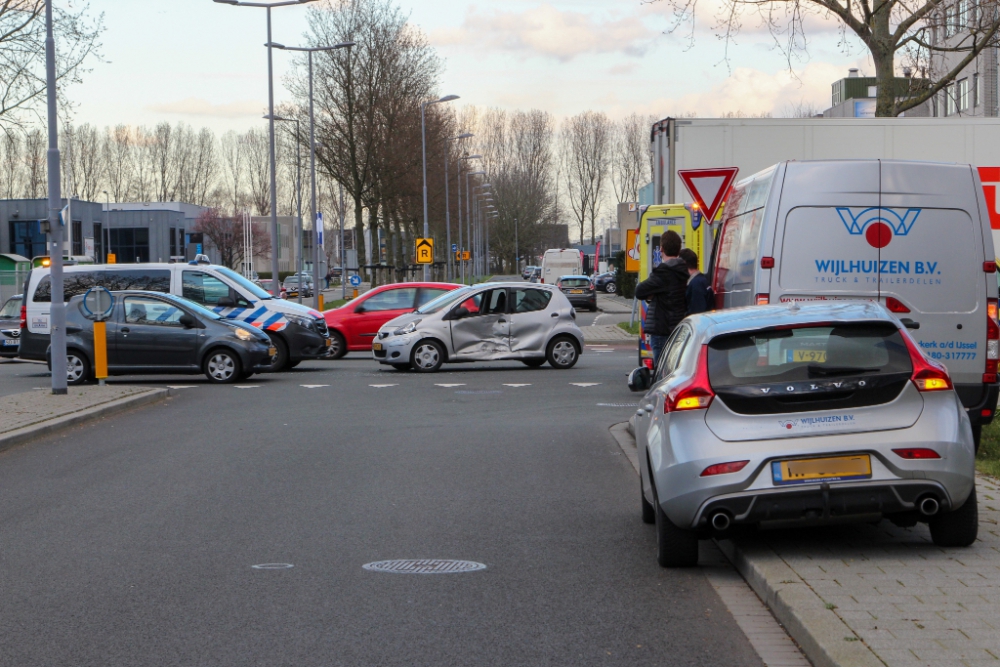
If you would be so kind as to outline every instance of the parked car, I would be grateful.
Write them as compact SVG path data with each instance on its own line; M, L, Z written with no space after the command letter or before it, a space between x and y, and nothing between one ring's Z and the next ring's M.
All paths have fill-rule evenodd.
M349 351L369 351L380 327L391 319L412 311L444 294L461 287L458 283L411 282L384 285L371 290L337 308L325 312L324 317L332 340L330 358L339 359Z
M630 389L646 392L634 421L640 467L642 519L656 525L658 562L664 567L694 565L698 555L698 540L726 534L734 525L816 524L886 518L903 527L926 521L934 543L940 546L968 546L976 539L978 522L974 478L974 445L970 421L945 367L924 354L905 327L883 306L869 302L749 307L689 316L675 329L653 374L643 366L629 376Z
M541 267L535 267L532 272L528 278L528 281L532 283L537 283L541 282Z
M522 278L525 280L529 280L532 275L536 270L540 270L540 267L534 265L526 266L522 272Z
M605 292L609 294L613 294L617 293L617 285L615 276L616 276L615 272L605 272L594 277L594 284L597 290Z
M596 289L594 284L587 276L577 275L572 275L568 276L562 276L558 279L557 286L567 298L572 305L576 307L584 307L593 312L597 311Z
M413 369L419 372L436 372L443 364L492 360L518 360L530 367L537 367L547 362L555 369L569 369L575 365L583 349L583 335L575 321L576 313L564 294L553 285L526 285L522 283L491 283L467 287L445 294L410 313L393 319L380 328L371 347L375 360L401 370Z
M302 296L307 297L312 295L314 288L314 284L311 276L294 274L286 277L281 286L288 296L297 296L301 285L302 292Z
M969 165L893 160L785 161L740 181L729 196L721 226L715 240L709 271L717 308L797 301L857 299L879 301L898 316L921 324L912 334L926 354L947 366L957 392L967 410L978 445L982 425L992 422L1000 394L997 367L1000 356L1000 322L997 318L996 260L990 211L977 169Z
M133 290L147 290L182 296L229 319L251 324L265 332L278 352L272 359L272 372L295 368L302 360L326 357L330 341L322 314L316 310L288 300L272 298L268 293L233 270L203 261L172 264L162 263L89 265L68 266L64 268L64 298L67 302L74 296L83 294L93 286L102 286L112 291ZM51 281L49 268L34 268L28 276L25 303L27 309L19 357L45 361L45 351L49 344Z
M0 309L0 357L16 357L18 354L21 329L21 308L23 301L22 295L15 295L7 300Z
M191 301L172 295L146 291L113 291L113 310L106 324L108 376L160 374L204 374L212 383L231 383L268 370L271 357L277 352L266 334L250 324L230 320ZM77 295L66 306L67 382L73 386L90 382L94 377L94 350L93 321L87 317L83 304L84 295ZM51 369L51 347L44 353Z

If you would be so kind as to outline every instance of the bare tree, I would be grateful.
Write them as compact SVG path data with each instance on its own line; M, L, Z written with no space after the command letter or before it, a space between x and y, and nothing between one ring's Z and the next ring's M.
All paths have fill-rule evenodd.
M12 199L20 197L23 189L24 163L22 152L23 144L21 137L18 133L11 131L0 135L0 198Z
M654 121L650 118L634 113L615 123L614 132L611 172L611 180L617 202L638 202L638 190L652 179L650 159L649 140L649 129Z
M251 204L258 216L270 215L269 145L268 134L263 130L258 128L251 128L241 137L246 163Z
M221 264L233 269L238 269L240 263L251 259L243 256L244 242L244 222L239 216L226 217L222 215L218 209L211 208L201 214L191 232L201 233L210 238L219 251ZM264 223L253 223L251 234L253 256L269 255L271 248L270 238Z
M39 109L44 106L44 96L46 89L45 64L45 0L1 0L0 5L0 127L22 126L30 120L40 118ZM67 3L60 3L54 10L53 17L55 42L57 46L57 78L60 92L64 94L70 84L79 83L87 70L84 65L90 60L99 58L99 39L103 29L103 14L94 19L89 19L87 3L78 4L76 11L60 8ZM63 103L69 103L64 96Z
M119 124L113 130L109 129L105 130L102 152L106 178L110 196L117 202L125 201L127 196L134 169L134 139L132 130L128 125Z
M47 165L46 161L47 151L47 137L39 128L34 128L26 133L25 148L25 182L24 195L28 198L40 198L46 195L47 189L46 181L47 175Z
M176 176L173 171L173 154L175 139L174 131L169 122L160 122L150 137L149 153L154 177L156 201L165 202L172 201L176 185Z
M223 135L220 142L223 179L227 208L234 213L244 207L245 203L244 187L246 167L245 146L240 135L231 130Z
M612 123L605 114L591 111L587 111L565 120L562 130L562 160L566 176L566 187L570 208L579 226L580 232L580 243L584 242L586 224L589 220L591 244L596 241L596 219L606 193L612 137Z
M94 201L103 188L104 175L102 167L100 134L96 127L86 124L75 128L75 151L73 169L77 187L76 192L83 200Z
M874 64L877 85L876 116L892 117L923 103L955 80L962 70L987 48L997 46L1000 16L995 3L972 3L974 12L962 11L961 7L969 7L969 0L820 0L721 0L717 9L715 31L729 45L737 37L747 14L757 16L763 28L769 31L775 44L783 51L791 68L793 60L805 54L808 48L806 25L811 18L832 19L840 23L843 44L849 33L858 38L867 50ZM902 86L897 84L896 59L898 54L906 64L926 71L936 57L945 54L958 55L939 71L928 70L929 78L912 77ZM689 38L693 40L696 11L700 0L663 0L673 8L676 21L674 29L685 23L691 26Z

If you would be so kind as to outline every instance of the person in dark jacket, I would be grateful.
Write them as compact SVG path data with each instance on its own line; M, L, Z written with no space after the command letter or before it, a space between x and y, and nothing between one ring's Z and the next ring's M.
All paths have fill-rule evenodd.
M696 314L709 311L714 308L714 295L707 277L698 270L698 255L690 248L685 248L680 251L679 257L684 261L690 276L687 284L686 297L688 315Z
M686 316L687 309L686 298L687 283L689 276L685 262L679 258L682 243L680 237L675 231L667 231L661 237L661 253L664 260L655 267L648 278L637 285L635 289L635 297L648 302L646 317L644 323L644 332L649 334L654 360L654 368L669 337L678 323Z

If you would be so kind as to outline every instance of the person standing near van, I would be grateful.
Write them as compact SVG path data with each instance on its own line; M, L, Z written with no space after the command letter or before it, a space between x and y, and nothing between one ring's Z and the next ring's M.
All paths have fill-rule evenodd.
M689 276L686 264L679 256L682 243L680 236L676 232L667 230L661 237L661 253L664 260L655 267L648 278L637 285L635 289L636 298L646 300L648 304L644 327L645 333L649 334L655 365L669 337L678 323L687 315L686 293Z
M684 261L690 277L687 284L686 297L688 315L696 314L712 310L714 306L714 296L707 277L698 270L698 256L694 251L688 248L680 250L679 257Z

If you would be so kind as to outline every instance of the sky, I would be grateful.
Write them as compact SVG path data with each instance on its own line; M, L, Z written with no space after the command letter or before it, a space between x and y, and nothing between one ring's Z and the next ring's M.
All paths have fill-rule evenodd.
M680 32L670 33L671 10L665 1L645 3L634 0L503 0L495 3L464 0L396 0L415 25L425 32L445 64L439 93L460 95L458 104L515 109L539 108L562 118L590 109L618 118L633 112L660 116L690 114L706 117L733 111L787 115L794 106L805 103L819 111L830 106L830 85L854 66L871 73L872 67L856 44L845 54L835 23L810 19L809 58L795 60L793 70L770 36L750 19L729 51L711 30L714 0L701 0L700 19L692 40ZM69 92L77 104L73 121L102 127L121 123L150 126L165 120L215 129L243 131L262 122L267 103L266 10L217 4L209 0L88 0L93 14L103 13L107 30L102 37L104 62L94 62L83 83ZM295 6L273 9L273 40L289 45L297 44L306 30L307 8ZM276 101L290 99L281 82L291 63L291 54L274 51Z

